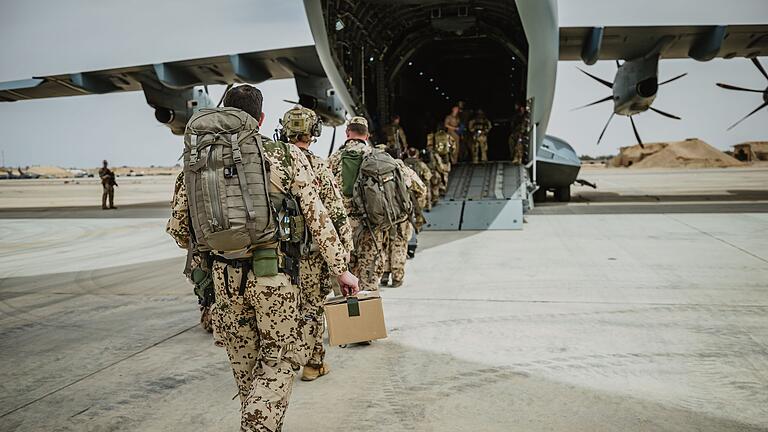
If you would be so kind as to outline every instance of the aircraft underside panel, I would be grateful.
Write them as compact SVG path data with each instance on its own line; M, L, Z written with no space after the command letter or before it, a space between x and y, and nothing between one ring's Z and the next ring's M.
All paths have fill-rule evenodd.
M450 174L447 193L429 213L425 213L427 221L425 230L511 230L522 229L524 209L528 207L529 199L529 182L527 172L524 167L507 162L493 162L481 164L465 164L454 166Z

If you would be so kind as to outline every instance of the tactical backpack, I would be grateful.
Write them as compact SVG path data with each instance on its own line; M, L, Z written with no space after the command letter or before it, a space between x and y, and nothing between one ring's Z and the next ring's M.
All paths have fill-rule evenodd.
M280 225L272 200L281 198L270 194L269 166L264 154L262 138L258 132L258 121L240 109L228 108L202 109L191 118L186 127L184 139L184 177L188 195L191 223L197 250L201 252L211 252L229 259L250 258L252 249L275 244L280 237Z
M447 132L443 131L439 131L434 135L435 145L434 143L435 151L440 155L445 156L449 154L451 150L451 136Z
M353 191L353 202L355 213L363 215L371 228L389 228L410 218L413 211L413 205L410 192L406 185L404 177L399 165L388 153L381 151L374 151L362 158Z

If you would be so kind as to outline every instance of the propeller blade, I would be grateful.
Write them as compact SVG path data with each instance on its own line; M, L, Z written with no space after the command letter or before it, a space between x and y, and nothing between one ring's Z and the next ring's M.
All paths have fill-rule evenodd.
M570 111L574 111L578 110L591 106L608 101L614 99L612 95L585 105L573 109Z
M217 105L216 106L217 108L220 107L228 91L233 87L233 83L229 83L231 84L228 84Z
M621 66L619 61L618 58L615 62L617 67L618 68L622 67Z
M335 143L336 135L336 128L334 125L333 130L333 131L331 143L328 156L329 158L333 153Z
M748 92L763 93L763 90L751 89L744 88L728 84L722 83L717 83L716 85L721 88L729 90L742 91Z
M609 88L613 88L613 83L610 82L600 78L587 72L582 69L577 67L577 69L588 76L604 85Z
M683 77L687 75L689 73L683 73L683 74L667 80L658 84L659 86L667 84Z
M761 105L757 108L751 112L734 124L727 129L729 131L745 120L759 111L764 108L768 107L768 100Z
M756 57L751 58L751 60L753 63L759 70L766 79L768 79L768 74L759 61Z
M284 102L289 103L296 105L299 105L299 102L297 101L290 101L292 100L283 99Z
M681 120L681 118L677 116L660 110L652 107L650 107L651 110L663 116L674 119L679 120Z
M633 116L629 116L632 127L636 138L641 148L644 148L644 145L641 139L637 130L636 125L634 121Z
M615 111L614 113L612 113L602 131L598 139L597 144L599 145L608 127L615 115Z
M206 94L208 95L209 93L208 85L204 85L204 89Z

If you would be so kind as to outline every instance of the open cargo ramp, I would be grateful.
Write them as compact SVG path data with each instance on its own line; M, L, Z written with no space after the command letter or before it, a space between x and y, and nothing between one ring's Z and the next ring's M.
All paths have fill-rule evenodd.
M449 182L446 195L425 215L427 220L424 229L429 230L508 230L523 229L523 213L530 203L528 174L524 167L507 162L489 162L480 164L460 164L453 167L449 177Z

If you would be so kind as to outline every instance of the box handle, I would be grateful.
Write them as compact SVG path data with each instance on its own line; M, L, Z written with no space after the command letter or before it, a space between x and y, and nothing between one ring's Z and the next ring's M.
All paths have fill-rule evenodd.
M359 302L357 297L348 297L347 300L348 316L351 317L356 316L360 316L359 306Z

